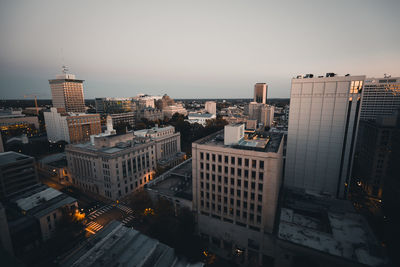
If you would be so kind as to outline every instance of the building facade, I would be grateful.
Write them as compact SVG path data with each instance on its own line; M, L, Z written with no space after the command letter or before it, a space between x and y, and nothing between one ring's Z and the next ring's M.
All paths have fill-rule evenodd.
M148 138L155 142L155 150L157 162L173 161L176 158L182 158L181 147L180 132L175 132L175 128L172 126L168 126L166 127L154 127L150 129L139 130L134 132L134 135L139 137Z
M77 80L73 74L62 74L56 76L56 79L49 80L52 95L52 99L53 107L57 108L61 112L76 112L81 113L85 112L85 107L83 89L83 80Z
M207 114L193 113L189 113L188 115L188 119L185 121L187 121L191 124L196 123L203 125L201 126L206 126L208 120L216 119L216 116L214 112L214 114L208 113L210 114L205 113Z
M251 264L258 265L263 261L263 257L274 257L272 235L274 227L275 216L282 177L283 151L283 136L280 134L254 140L247 140L244 134L244 124L225 126L224 130L201 139L192 144L193 194L193 210L197 216L199 231L201 235L205 240L210 242L219 249L223 249L226 254L227 258L233 257L241 264Z
M329 73L325 77L311 78L296 78L292 79L286 163L285 176L285 186L303 188L308 190L322 192L341 198L347 196L349 181L351 173L361 105L361 97L365 76L347 76L339 77Z
M9 151L11 152L6 152L0 153L0 198L7 198L13 195L21 192L38 183L38 179L37 172L35 166L35 162L34 158L26 155Z
M210 114L217 114L216 103L215 101L206 101L205 104L205 111Z
M261 124L265 127L271 127L274 121L274 106L263 104L261 103L251 102L248 107L249 113L249 119L252 120L257 120L257 122Z
M116 128L121 125L129 126L131 129L135 126L136 116L135 112L127 112L123 113L119 113L109 114L112 120L112 125Z
M96 112L99 113L104 113L111 114L118 113L135 112L137 109L137 101L132 98L96 98L95 100Z
M265 83L256 83L254 87L254 102L263 104L267 104L267 95L268 85Z
M395 77L393 78L367 78L364 85L362 103L361 107L360 120L375 120L379 116L386 116L391 115L400 108L400 77Z
M394 136L400 132L397 126L397 121L398 117L395 115L394 116L378 117L373 121L360 121L358 142L357 145L357 156L355 162L355 174L357 181L357 186L362 187L364 192L370 197L380 200L382 199L385 186L385 179L388 175L388 168L389 168L391 152L393 149Z
M97 194L108 199L117 200L131 193L135 190L142 187L147 183L153 179L156 167L156 143L148 138L136 137L131 133L120 135L94 136L91 142L82 144L70 145L66 147L68 166L71 176L73 185L91 193Z
M149 121L153 121L162 120L164 119L164 116L163 111L159 110L160 109L148 108L143 108L145 109L138 110L136 116L137 116L137 120L145 119Z
M54 142L64 141L70 143L74 143L85 142L90 140L90 135L93 135L101 133L101 127L100 114L69 113L59 113L56 108L51 108L50 112L44 112L44 119L45 119L47 135L49 142L56 143Z

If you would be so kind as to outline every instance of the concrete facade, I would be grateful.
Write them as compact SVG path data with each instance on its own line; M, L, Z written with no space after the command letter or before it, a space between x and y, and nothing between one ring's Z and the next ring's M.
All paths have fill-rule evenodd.
M206 101L205 104L205 111L210 114L217 114L216 103L215 101Z
M69 113L59 113L56 108L51 108L50 112L44 112L44 117L46 125L47 136L49 141L53 143L60 141L64 141L70 143L76 143L88 141L90 140L90 135L98 134L101 133L101 127L100 114Z
M51 88L53 107L57 108L61 112L85 112L85 107L83 91L83 80L77 80L73 74L62 74L56 76L56 79L48 80Z
M32 186L38 183L38 179L37 172L35 166L35 158L22 154L14 152L4 152L0 154L0 198L7 198L15 194L22 192Z
M271 136L265 140L259 139L259 143L248 140L241 140L235 145L224 145L223 137L224 133L219 132L192 143L193 187L193 209L198 219L199 232L205 237L215 241L217 247L227 248L230 254L238 250L244 255L243 262L239 259L239 263L249 263L254 260L259 264L264 256L273 257L273 247L271 235L273 231L279 192L282 180L283 148L283 138L281 134Z
M71 174L73 185L82 189L112 200L117 200L131 193L138 188L142 188L145 184L153 179L156 167L156 143L148 138L135 137L132 132L122 135L114 135L94 137L92 142L82 144L70 145L66 147L68 166Z
M349 182L352 166L360 112L361 94L365 76L345 76L339 77L327 73L327 77L309 78L296 78L292 79L287 149L285 177L285 186L297 187L319 192L323 192L341 198L347 196Z

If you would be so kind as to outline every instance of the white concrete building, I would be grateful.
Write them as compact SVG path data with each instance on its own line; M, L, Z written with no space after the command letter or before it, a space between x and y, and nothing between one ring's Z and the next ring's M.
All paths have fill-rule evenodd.
M367 78L364 85L361 109L360 120L375 120L377 116L383 116L392 115L396 111L400 109L400 77L387 77L383 78Z
M285 178L285 186L296 187L308 190L326 193L341 198L346 197L351 172L360 112L361 93L366 76L347 76L339 77L329 73L327 77L309 78L296 78L292 79L286 163Z
M188 115L188 119L185 121L187 121L191 124L197 123L203 125L201 126L206 126L206 124L207 120L216 119L216 115L214 114L209 114L193 113L189 113Z
M51 108L49 112L43 112L46 126L47 137L50 142L55 143L59 141L64 141L70 143L76 143L84 141L89 141L90 135L99 134L101 130L100 114L70 113L61 113L57 112L57 108Z
M199 231L202 237L218 248L224 250L227 258L234 253L243 255L237 258L240 264L251 264L255 266L261 263L263 255L274 256L272 231L273 231L279 191L282 179L283 151L283 134L272 134L267 138L259 138L248 140L243 134L244 126L238 125L225 126L224 132L220 131L197 141L192 144L193 194L193 210L197 216Z
M206 101L205 104L205 111L210 114L216 114L217 112L216 106L216 102L214 101Z
M158 126L150 129L139 130L134 132L134 135L139 137L148 138L155 142L156 146L155 148L156 152L156 158L158 163L163 163L163 165L173 161L176 163L185 155L181 151L180 132L175 132L175 128L173 126L159 127ZM175 163L171 165L176 165Z
M181 114L185 116L187 115L187 111L183 106L182 104L177 104L175 105L167 106L162 109L164 117L170 118L176 113L177 113Z

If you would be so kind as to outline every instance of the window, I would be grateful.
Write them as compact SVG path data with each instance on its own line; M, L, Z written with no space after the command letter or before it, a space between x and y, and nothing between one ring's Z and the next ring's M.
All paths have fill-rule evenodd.
M259 161L260 169L264 169L264 161L260 161L262 160Z
M206 153L206 160L209 160L210 158L210 157L209 153Z
M262 201L262 195L259 194L258 197L258 201Z
M231 175L234 175L235 173L235 168L231 168Z
M218 162L222 162L222 156L220 155L218 155Z
M262 181L263 181L263 178L264 176L262 172L260 172L259 175L259 180Z
M249 159L245 159L245 166L248 167L249 165Z
M235 158L233 157L231 157L231 164L235 164Z
M252 167L255 168L256 168L256 160L252 160Z
M263 184L258 184L258 190L261 191L263 190Z
M227 163L228 163L228 156L225 156L224 158L224 162Z
M242 158L238 158L238 165L241 166L242 164Z
M215 154L212 154L212 160L214 163L216 158Z

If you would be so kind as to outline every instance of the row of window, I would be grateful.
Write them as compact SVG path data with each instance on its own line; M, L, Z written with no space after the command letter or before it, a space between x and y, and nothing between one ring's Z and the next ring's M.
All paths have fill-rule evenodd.
M235 165L237 161L238 166L242 166L243 162L245 167L249 167L250 162L250 158L246 158L231 156L223 156L219 154L208 153L200 152L200 159L215 162L222 163L222 159L227 165L230 161L230 164ZM260 169L264 169L264 162L263 160L251 160L251 165L253 168L257 168L257 161L259 162L259 167ZM218 161L215 160L219 159L218 160Z

